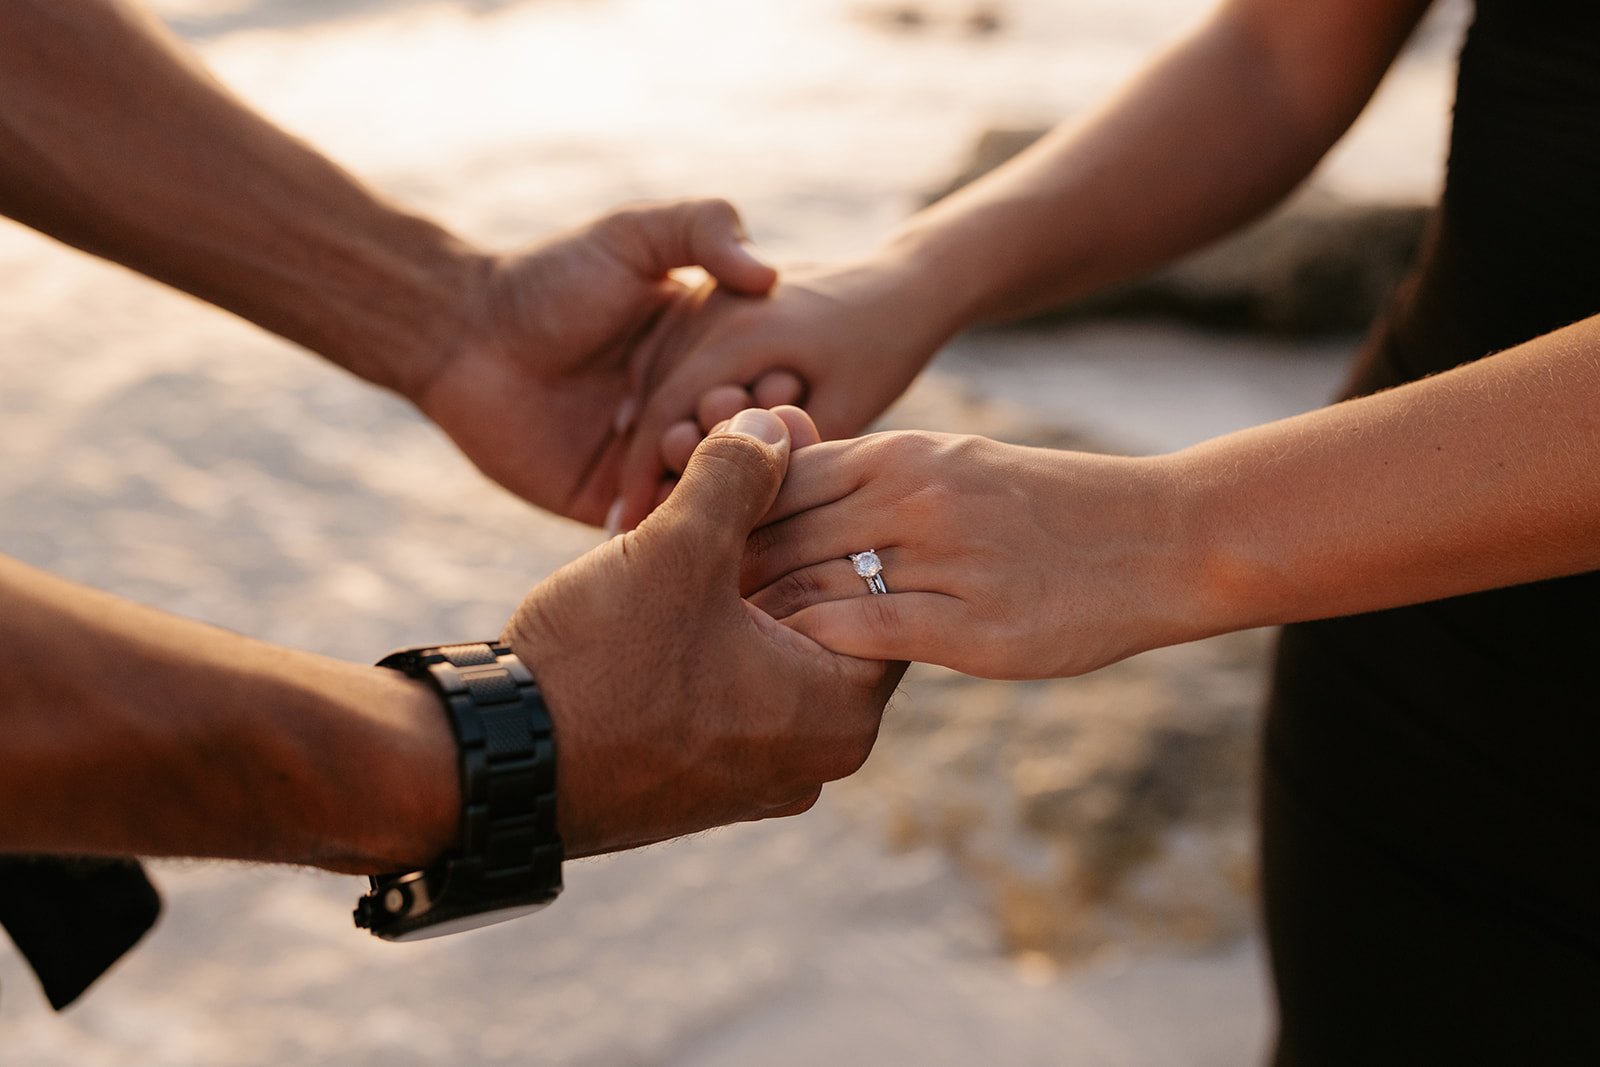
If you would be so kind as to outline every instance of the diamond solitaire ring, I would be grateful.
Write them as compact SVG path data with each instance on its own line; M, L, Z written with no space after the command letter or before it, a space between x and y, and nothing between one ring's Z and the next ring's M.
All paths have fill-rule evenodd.
M870 549L863 552L850 554L848 557L854 568L856 574L863 579L871 594L882 594L888 592L882 577L883 565L875 550Z

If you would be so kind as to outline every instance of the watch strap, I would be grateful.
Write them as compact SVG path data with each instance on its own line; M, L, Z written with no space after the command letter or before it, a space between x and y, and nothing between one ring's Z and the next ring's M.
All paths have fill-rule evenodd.
M388 655L378 664L427 682L439 695L458 744L462 806L458 845L419 879L414 871L372 877L372 892L361 899L356 922L380 934L393 923L426 922L429 911L491 910L514 905L541 905L554 899L562 889L561 866L564 856L556 819L556 759L551 718L535 679L511 649L498 641L402 650Z

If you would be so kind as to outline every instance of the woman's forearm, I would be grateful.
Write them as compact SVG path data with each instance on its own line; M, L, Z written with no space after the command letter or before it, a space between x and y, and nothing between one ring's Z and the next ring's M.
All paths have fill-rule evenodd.
M1141 651L1252 627L1371 611L1600 569L1600 320L1599 316L1476 363L1365 398L1222 437L1169 456L1128 458L1019 447L978 438L902 431L815 445L798 453L767 523L749 542L742 582L753 604L829 648L852 655L927 661L986 677L1019 678L1078 675ZM876 545L889 595L868 596L845 556Z
M1117 96L1089 117L1065 124L1018 158L916 216L888 244L883 254L907 271L954 328L1058 304L1140 275L1233 230L1277 202L1303 179L1357 116L1427 5L1425 0L1363 0L1285 5L1264 0L1234 0L1154 63Z
M0 557L0 716L7 740L0 752L0 852L196 856L307 864L368 874L430 863L454 841L460 802L453 739L433 694L393 671L362 667L277 647L170 616L68 583Z
M122 0L5 0L0 3L0 213L206 299L324 355L371 381L402 390L428 376L435 361L465 334L470 310L458 307L468 279L485 268L471 250L437 226L395 208L305 144L282 132L228 93L162 25Z
M1186 517L1187 542L1199 548L1199 558L1178 564L1195 578L1204 628L1213 632L1373 610L1600 569L1600 316L1472 364L1375 395L1207 442L1163 460Z

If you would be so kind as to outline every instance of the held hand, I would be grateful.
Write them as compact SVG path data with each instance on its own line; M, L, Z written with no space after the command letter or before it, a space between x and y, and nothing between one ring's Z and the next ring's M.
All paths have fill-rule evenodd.
M569 854L584 855L635 846L727 823L797 813L813 804L823 783L852 773L865 759L877 735L881 712L904 668L835 655L739 598L738 567L748 533L775 499L787 466L791 431L801 443L816 438L803 413L789 408L782 419L765 410L742 413L698 449L672 499L635 531L615 538L562 569L530 593L508 625L508 639L541 682L555 723L558 752L559 821Z
M663 475L679 472L706 431L744 407L800 403L812 415L824 439L857 434L897 398L957 326L915 282L910 266L884 254L866 263L789 272L766 299L753 299L729 288L709 283L680 301L666 317L650 345L660 348L623 467L622 529L638 523L655 504Z
M752 603L827 648L851 655L926 661L987 678L1035 678L1080 674L1151 647L1194 637L1182 569L1173 567L1188 545L1171 480L1158 460L1120 458L1016 447L981 438L915 432L889 433L818 445L797 455L776 506L748 544L741 582ZM888 594L871 593L846 556L875 548Z
M667 276L670 269L699 264L731 291L757 295L770 289L777 274L745 249L739 217L726 201L704 200L622 209L585 226L551 237L519 253L485 261L468 295L469 319L481 325L407 393L487 475L536 505L599 526L618 491L622 441L615 427L618 408L635 393L647 369L635 347L670 302L687 290Z

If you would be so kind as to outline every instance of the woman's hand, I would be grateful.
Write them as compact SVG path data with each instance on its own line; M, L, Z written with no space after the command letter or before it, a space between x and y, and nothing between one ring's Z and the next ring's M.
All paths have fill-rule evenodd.
M942 344L962 326L905 256L884 252L867 261L821 269L786 270L780 283L763 299L709 282L670 309L639 362L652 368L622 468L623 504L617 517L623 530L636 525L660 499L663 477L680 472L700 440L718 423L746 407L800 404L811 414L825 439L856 435L900 395Z
M1152 647L1203 636L1202 614L1187 602L1194 588L1186 558L1198 558L1184 521L1176 482L1159 459L1135 459L1017 447L981 438L907 431L816 445L794 456L788 478L766 524L752 535L743 564L742 589L754 605L836 652L876 659L925 661L986 678L1074 676ZM847 556L875 548L888 594L872 594Z

